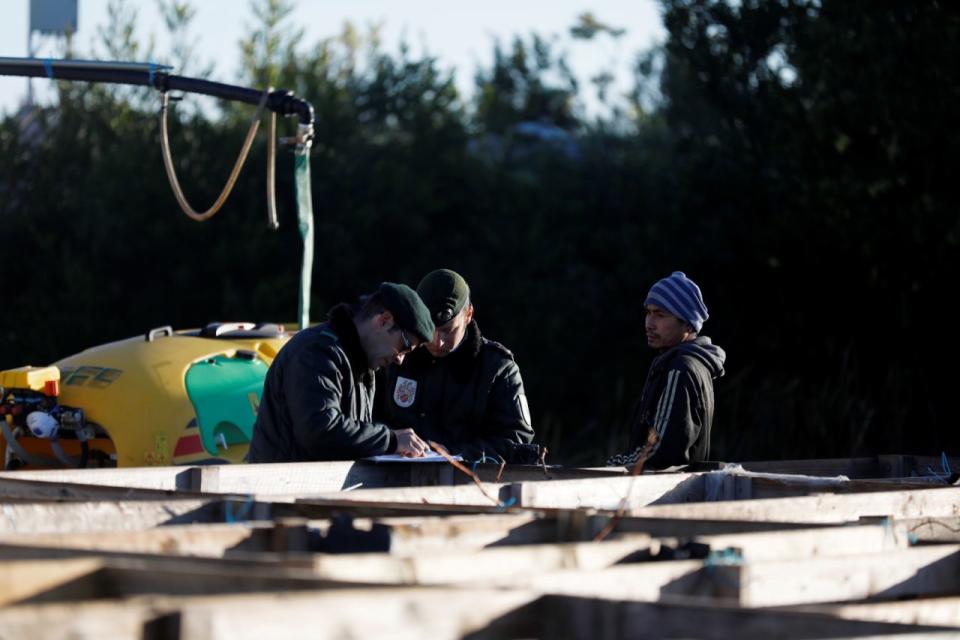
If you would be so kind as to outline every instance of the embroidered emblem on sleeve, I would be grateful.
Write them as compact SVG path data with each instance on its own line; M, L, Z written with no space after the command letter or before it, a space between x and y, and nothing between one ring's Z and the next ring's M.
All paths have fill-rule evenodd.
M416 395L417 385L417 381L400 376L398 376L393 394L393 398L396 405L405 408L410 407L413 403Z

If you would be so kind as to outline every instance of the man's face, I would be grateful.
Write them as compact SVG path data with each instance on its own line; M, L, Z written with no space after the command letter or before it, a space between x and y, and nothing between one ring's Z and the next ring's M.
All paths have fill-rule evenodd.
M694 334L691 327L683 320L655 304L648 304L644 306L646 311L645 328L648 346L660 350L667 349L692 338Z
M473 317L473 304L467 304L457 315L444 325L437 327L432 341L426 344L426 348L434 358L441 358L448 355L459 346L465 335L467 328Z
M394 323L392 314L385 312L374 317L373 327L370 337L365 346L369 365L374 370L384 367L392 363L401 364L405 355L411 351L419 345L419 341L416 336L402 329Z

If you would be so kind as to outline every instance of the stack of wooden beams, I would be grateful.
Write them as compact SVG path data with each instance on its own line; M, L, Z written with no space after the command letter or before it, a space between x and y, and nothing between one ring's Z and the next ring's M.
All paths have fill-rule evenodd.
M761 462L713 466L697 472L627 475L626 470L479 465L472 479L446 463L382 463L360 462L2 472L0 476L0 638L369 638L687 637L708 638L765 638L960 637L960 487L952 485L941 461L905 456L858 459Z

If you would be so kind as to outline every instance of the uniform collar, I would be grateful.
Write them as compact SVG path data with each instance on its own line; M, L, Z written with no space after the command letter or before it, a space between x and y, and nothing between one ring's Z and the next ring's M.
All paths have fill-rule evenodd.
M338 336L340 344L348 359L353 370L357 372L368 372L370 368L366 354L361 344L354 320L355 311L349 304L341 303L331 309L328 316L328 325Z
M434 358L425 347L416 350L406 358L402 366L411 372L420 371L432 366L443 366L450 371L455 380L460 381L468 379L482 350L484 342L476 321L471 321L467 327L465 335L460 345L452 352L444 358Z

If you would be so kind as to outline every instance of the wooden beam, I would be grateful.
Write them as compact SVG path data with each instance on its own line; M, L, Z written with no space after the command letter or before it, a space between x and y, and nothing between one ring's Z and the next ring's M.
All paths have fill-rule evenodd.
M947 638L956 636L956 629L940 626L918 626L842 619L821 613L752 609L711 605L631 602L549 595L503 618L504 631L515 633L511 637L571 637L603 640L636 637L697 638L708 640L727 640L731 638L750 640L766 640L773 638L788 640L807 640L811 638ZM497 637L498 630L496 621L486 629L488 637Z
M702 501L704 497L704 480L701 474L670 473L623 477L581 480L568 480L549 482L525 482L513 484L510 488L510 497L516 500L518 506L527 508L574 509L584 507L608 510L616 510L626 497L628 505L669 504Z
M171 491L201 491L205 493L254 494L260 496L293 495L313 495L353 488L381 488L423 486L449 486L457 484L472 484L472 480L446 463L378 462L352 461L265 464L178 466L132 468L32 470L0 472L0 487L3 479L30 480L60 484L75 484ZM535 480L574 479L621 476L626 472L621 468L598 468L590 469L536 466L532 465L506 465L501 473L499 464L476 465L476 474L484 481L494 482L499 474L501 483Z
M514 581L514 587L532 589L547 593L626 600L654 601L681 597L749 606L778 606L871 598L892 598L940 595L960 591L960 547L951 546L918 548L842 557L805 558L787 561L767 561L727 564L721 562L686 560L619 565L596 571L559 571L535 574Z
M836 604L805 605L789 608L796 611L807 611L850 620L860 620L917 625L960 627L960 596L953 596L877 602L861 602Z
M292 567L247 561L217 560L155 556L125 557L114 555L110 557L69 560L53 555L51 559L4 562L0 566L12 566L7 575L18 579L0 584L0 604L57 602L150 595L194 595L282 591L295 591L362 587L376 589L378 585L355 580L329 580L308 568Z
M811 559L827 557L843 557L859 554L868 554L907 548L909 544L905 529L891 525L854 525L850 526L768 532L759 532L695 536L689 541L707 546L712 551L734 550L748 563L795 559Z
M60 482L14 477L2 477L0 481L0 502L37 501L52 501L56 502L75 501L110 500L155 500L193 497L198 498L202 497L200 493L185 491L143 488L119 487L104 485Z
M960 591L960 545L938 545L889 551L879 554L870 554L750 563L737 567L716 567L719 581L729 579L739 584L739 604L746 606L766 607L819 602L848 601L870 598L892 599L908 597L954 594Z
M271 551L274 526L269 523L222 524L220 523L164 526L138 531L115 530L70 532L31 533L0 533L0 545L11 545L108 551L218 557L222 557L231 551Z
M345 638L461 638L480 632L492 622L538 598L534 593L510 590L415 588L392 588L387 590L337 590L195 596L164 596L114 601L19 605L0 609L0 637L52 640L65 637L130 640L152 637L204 640L215 638L257 639L276 637Z
M789 474L826 477L844 476L853 479L883 478L903 475L897 465L899 456L874 457L758 461L745 461L737 462L745 471L778 474Z
M630 559L634 561L649 557L651 540L648 536L635 535L601 544L589 543L548 544L490 548L478 550L449 550L405 556L377 554L314 555L314 570L318 576L334 580L351 579L374 583L419 585L458 584L510 587L516 579L540 573L562 569L571 570L596 570Z
M102 568L103 562L97 558L66 558L55 561L8 561L0 562L0 607L35 597L54 589L65 589L70 584L94 574Z
M649 635L664 637L695 637L710 640L783 638L787 640L825 637L840 638L955 638L955 627L919 626L844 619L822 613L775 610L759 610L708 605L626 602L565 596L541 596L519 590L445 589L420 588L379 591L302 592L159 598L67 604L23 605L0 609L0 636L44 640L64 637L69 629L71 637L131 640L144 637L144 628L156 629L158 619L174 618L164 638L260 640L272 636L302 637L307 629L311 638L358 637L460 638L547 637L581 637L602 640Z
M748 500L713 503L698 503L679 505L654 505L631 509L630 516L662 518L786 522L835 523L856 521L863 516L888 516L899 519L928 517L933 518L960 516L960 488L946 487L925 489L921 491L895 491L858 494L823 494L790 498Z
M118 531L135 531L165 524L218 521L223 522L223 500L206 499L185 499L178 500L149 501L145 500L59 503L23 503L5 504L0 511L0 534L14 532L41 532L45 533L117 530Z
M925 517L897 520L898 525L902 525L913 543L924 543L944 542L949 543L960 543L960 516L948 516L944 517Z

